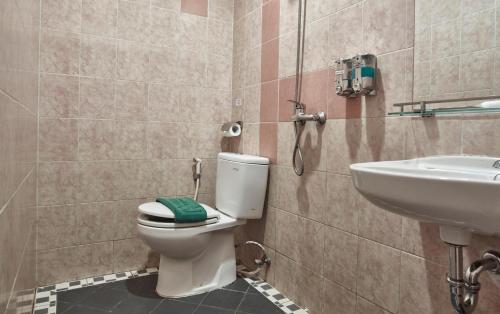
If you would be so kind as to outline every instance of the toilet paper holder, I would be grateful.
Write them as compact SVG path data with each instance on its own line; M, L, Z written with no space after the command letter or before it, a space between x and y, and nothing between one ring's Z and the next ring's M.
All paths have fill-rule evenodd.
M235 137L240 136L243 128L243 122L241 121L237 121L233 122L228 122L223 124L221 128L221 130L223 133L224 137Z

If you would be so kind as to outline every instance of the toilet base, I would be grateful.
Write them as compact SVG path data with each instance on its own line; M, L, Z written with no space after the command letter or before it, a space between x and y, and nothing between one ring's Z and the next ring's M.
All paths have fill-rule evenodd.
M234 242L234 236L232 230L220 230L211 232L211 237L204 251L197 256L190 258L172 258L161 253L157 286L156 290L159 295L166 298L176 298L189 296L199 294L217 289L227 285L236 280L236 264Z

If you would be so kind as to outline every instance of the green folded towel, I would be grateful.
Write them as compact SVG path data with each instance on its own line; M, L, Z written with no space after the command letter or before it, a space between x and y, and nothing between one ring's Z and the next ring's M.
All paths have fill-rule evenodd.
M161 197L156 199L156 201L164 205L170 209L174 214L176 222L199 222L207 220L207 213L205 209L197 202L190 198L169 198Z

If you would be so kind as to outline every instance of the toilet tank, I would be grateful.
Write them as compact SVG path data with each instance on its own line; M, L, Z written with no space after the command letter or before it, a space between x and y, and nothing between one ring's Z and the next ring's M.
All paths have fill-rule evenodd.
M269 159L264 157L230 153L219 153L217 164L216 191L216 208L220 211L234 218L241 219L257 219L261 218L266 194L268 174L269 170Z

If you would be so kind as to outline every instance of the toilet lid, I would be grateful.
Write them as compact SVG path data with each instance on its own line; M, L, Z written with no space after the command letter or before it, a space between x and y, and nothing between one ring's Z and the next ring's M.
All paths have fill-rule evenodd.
M166 206L158 202L151 202L145 203L140 205L138 209L140 214L143 214L149 216L162 218L166 219L170 219L174 220L175 216L173 212ZM199 203L206 210L207 214L207 220L219 219L220 213L216 210L207 205Z

